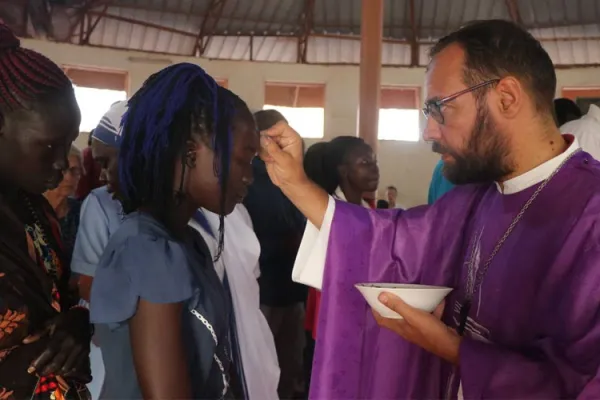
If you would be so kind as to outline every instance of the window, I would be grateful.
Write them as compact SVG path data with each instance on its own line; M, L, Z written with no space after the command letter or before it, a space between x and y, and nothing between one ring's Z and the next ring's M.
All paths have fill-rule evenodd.
M419 88L399 87L388 88L381 88L381 95L378 130L378 138L381 140L392 140L416 142L420 139L420 127L419 94Z
M73 82L76 99L81 111L81 117L80 132L89 132L97 126L100 120L113 103L127 99L127 95L128 77L126 72L116 71L109 71L67 66L63 67L66 74Z
M81 111L81 117L80 132L89 132L97 126L100 120L114 102L126 100L127 96L126 92L107 89L100 89L85 87L74 85L76 99Z
M323 138L324 134L324 105L325 85L310 85L267 83L265 87L265 100L263 109L275 109L285 116L291 126L304 138Z

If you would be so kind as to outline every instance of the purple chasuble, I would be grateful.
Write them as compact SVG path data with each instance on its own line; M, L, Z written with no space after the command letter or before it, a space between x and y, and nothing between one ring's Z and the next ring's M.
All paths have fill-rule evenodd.
M600 380L597 376L600 359L600 164L582 151L567 162L531 205L492 263L479 290L475 292L465 335L460 348L460 367L456 368L377 325L367 304L353 285L362 282L389 282L443 285L456 288L447 298L443 319L451 327L457 327L459 307L463 299L469 264L476 270L484 264L495 245L539 184L514 194L501 195L495 185L457 187L432 205L406 210L371 210L337 201L331 230L324 277L317 343L310 394L311 399L427 399L456 398L460 381L465 398L530 399L570 398L600 398Z

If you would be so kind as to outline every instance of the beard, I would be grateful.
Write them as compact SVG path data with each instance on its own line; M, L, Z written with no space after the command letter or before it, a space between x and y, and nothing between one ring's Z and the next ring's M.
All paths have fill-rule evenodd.
M509 159L508 142L497 128L485 105L478 102L478 110L476 118L476 124L473 129L464 150L460 153L445 147L436 142L433 143L432 148L435 152L449 154L454 158L453 162L444 163L443 174L450 182L456 185L479 183L488 183L500 180L514 171Z

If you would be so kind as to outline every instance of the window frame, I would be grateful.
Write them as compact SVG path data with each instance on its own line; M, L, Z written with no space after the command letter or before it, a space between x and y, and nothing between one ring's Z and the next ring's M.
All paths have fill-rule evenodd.
M422 121L420 109L421 107L421 92L422 90L420 86L408 85L382 85L380 89L380 106L378 112L378 140L383 141L390 141L412 143L417 143L421 141ZM415 115L417 126L417 133L416 140L412 140L400 137L394 138L385 138L381 137L382 130L381 122L382 110L408 110L415 111ZM387 102L384 101L384 93L393 91L396 90L404 92L407 91L412 92L415 100L411 102L414 106L414 108L402 107L387 107ZM382 107L381 103L386 103Z

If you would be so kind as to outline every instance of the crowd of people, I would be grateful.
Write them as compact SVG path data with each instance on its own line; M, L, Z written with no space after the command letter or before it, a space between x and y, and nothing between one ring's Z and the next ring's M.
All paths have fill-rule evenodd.
M600 109L593 104L586 115L569 99L554 100L557 79L549 55L529 33L509 21L476 21L440 39L431 51L425 78L426 93L424 137L441 157L432 177L428 205L406 209L398 202L398 188L389 185L379 202L371 196L379 188L379 170L374 150L360 138L345 135L307 148L282 114L270 109L253 114L241 97L220 86L198 64L176 63L150 76L131 99L113 104L90 135L88 147L81 152L72 145L79 132L80 115L72 85L62 69L43 55L24 48L4 24L0 30L0 399L289 399L307 396L314 399L553 398L600 398L600 321L597 310L600 299L600 162ZM378 299L404 319L388 319L369 309L353 285L364 281L448 286L455 289L433 314L413 308L388 292Z

